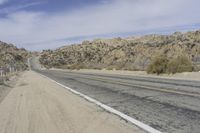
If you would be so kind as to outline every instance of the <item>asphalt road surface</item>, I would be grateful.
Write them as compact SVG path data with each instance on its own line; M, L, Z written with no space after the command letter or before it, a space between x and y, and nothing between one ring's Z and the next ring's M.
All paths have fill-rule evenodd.
M31 65L33 70L42 74L78 91L95 99L130 116L150 126L163 132L172 133L200 133L200 82L196 81L179 80L163 79L146 77L121 75L113 74L104 74L86 73L65 71L53 70L44 70L38 69L37 64L34 60L31 60Z

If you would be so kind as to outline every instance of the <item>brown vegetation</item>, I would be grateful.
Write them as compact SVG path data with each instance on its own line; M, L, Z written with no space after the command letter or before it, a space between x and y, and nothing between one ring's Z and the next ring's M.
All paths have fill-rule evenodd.
M179 56L175 58L170 60L168 64L167 72L170 73L174 74L174 73L189 72L193 71L193 66L191 60L187 57L183 55L181 56Z
M152 62L148 67L147 69L147 73L156 73L157 74L166 73L168 69L168 65L169 59L164 55L160 55L156 57L155 57Z

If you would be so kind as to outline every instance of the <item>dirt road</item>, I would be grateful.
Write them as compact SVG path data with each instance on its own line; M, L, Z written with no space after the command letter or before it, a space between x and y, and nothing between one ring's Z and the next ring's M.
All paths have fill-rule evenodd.
M138 133L143 132L138 128L124 121L119 119L118 117L108 113L103 110L95 105L84 100L52 82L47 79L42 77L34 72L30 71L24 73L20 78L16 85L0 104L0 133L95 133L134 133L134 132Z

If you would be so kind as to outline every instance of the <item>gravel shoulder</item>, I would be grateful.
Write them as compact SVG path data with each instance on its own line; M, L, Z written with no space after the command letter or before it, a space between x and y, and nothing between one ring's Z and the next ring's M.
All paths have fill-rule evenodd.
M135 126L130 124L111 114L106 112L102 109L91 103L75 95L61 87L56 84L32 71L27 71L20 77L15 86L0 104L0 133L67 133L101 133L105 132L114 133L136 133L145 132Z

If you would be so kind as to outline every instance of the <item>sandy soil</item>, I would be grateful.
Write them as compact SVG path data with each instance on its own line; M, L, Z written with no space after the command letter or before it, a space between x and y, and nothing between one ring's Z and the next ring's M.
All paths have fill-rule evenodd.
M5 98L0 104L0 133L134 133L138 133L143 132L138 128L113 115L106 112L100 108L95 105L84 100L52 82L47 79L40 76L34 72L30 71L24 73L19 80L16 85Z
M8 81L4 81L3 83L3 80L0 84L0 104L3 99L4 99L14 86L15 85L18 78L19 76L20 78L21 73L16 73L10 76Z

